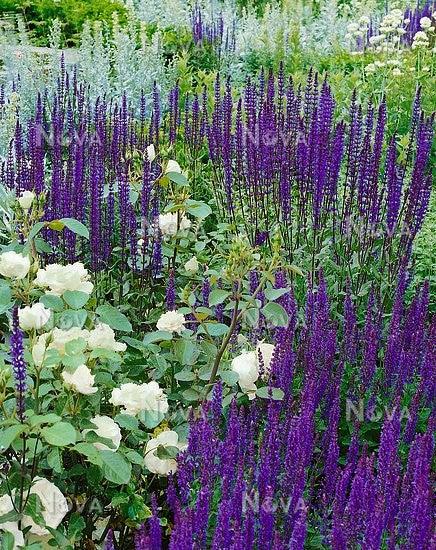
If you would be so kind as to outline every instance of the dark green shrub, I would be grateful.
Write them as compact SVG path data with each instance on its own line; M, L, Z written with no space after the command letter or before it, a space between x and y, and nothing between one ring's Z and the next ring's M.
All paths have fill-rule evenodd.
M22 15L28 27L32 33L35 44L40 45L47 45L51 21L56 18L61 20L65 45L72 46L76 44L80 32L86 20L99 20L111 24L113 12L117 12L122 23L126 18L126 9L122 2L118 0L22 0L15 1L10 0L0 0L0 16L6 13L15 12Z

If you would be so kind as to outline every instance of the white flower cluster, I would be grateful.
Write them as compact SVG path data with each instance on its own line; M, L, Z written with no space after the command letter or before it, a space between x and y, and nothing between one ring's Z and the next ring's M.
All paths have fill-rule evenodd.
M96 324L94 329L90 330L73 327L67 330L63 330L56 327L50 332L40 335L37 339L32 349L32 355L35 365L42 366L48 350L56 350L62 357L65 353L65 347L67 343L80 339L84 340L89 351L100 349L117 352L125 352L127 345L116 341L113 329L108 325L104 323ZM87 365L81 363L74 371L64 370L61 375L65 385L74 391L85 395L89 395L97 392L99 390L94 385L95 377Z
M355 22L349 23L347 27L347 33L345 37L348 41L349 40L360 38L363 38L367 32L370 22L370 17L366 15L362 15L359 19L357 23Z
M435 34L435 27L429 17L422 17L420 20L420 26L421 30L417 32L414 36L412 45L412 49L429 48L431 36ZM432 15L432 19L436 21L436 11Z

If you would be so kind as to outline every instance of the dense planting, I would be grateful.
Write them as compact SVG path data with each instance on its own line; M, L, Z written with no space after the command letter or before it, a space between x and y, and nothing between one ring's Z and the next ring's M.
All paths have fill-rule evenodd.
M0 531L4 549L85 548L153 550L320 549L426 549L434 547L433 475L436 384L433 253L434 235L433 161L435 9L431 1L410 7L398 1L391 9L357 2L279 3L172 2L125 2L108 25L107 4L101 6L105 23L72 20L70 4L30 3L25 9L42 15L45 28L50 28L49 51L35 50L35 22L5 29L0 105ZM62 7L62 22L46 14L48 4L57 13ZM56 50L69 44L73 31L78 50Z

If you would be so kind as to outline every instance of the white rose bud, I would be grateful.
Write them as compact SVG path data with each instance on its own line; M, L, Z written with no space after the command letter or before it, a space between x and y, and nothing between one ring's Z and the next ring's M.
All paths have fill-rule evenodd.
M156 154L154 144L151 144L146 148L147 156L149 162L153 162L155 160L156 156Z
M124 413L129 415L134 416L142 411L155 412L165 414L169 409L167 398L163 391L159 386L157 382L153 381L152 382L143 384L127 383L123 384L118 388L113 389L109 402L116 406L120 406L124 407Z
M128 346L124 343L116 342L115 338L115 334L111 327L104 323L99 323L94 329L90 331L88 339L88 346L90 350L101 348L112 351L117 352L124 352Z
M26 190L21 195L18 199L18 201L20 205L23 210L27 211L30 209L35 198L35 194L33 192Z
M107 450L115 452L119 448L121 440L121 431L119 426L113 419L108 416L101 415L97 415L91 419L91 422L97 426L94 430L88 429L83 430L83 435L93 430L99 437L110 439L115 447L111 448L104 444L99 442L94 442L93 445L99 450Z
M30 261L29 257L12 251L8 251L0 254L0 274L5 277L9 278L18 279L22 279L26 277L30 269Z
M162 475L167 475L170 473L174 473L177 469L177 461L173 458L162 459L157 456L157 451L158 447L162 447L166 448L170 447L174 447L182 451L186 446L179 443L178 438L178 434L174 431L168 430L163 432L162 432L155 438L148 441L145 451L144 464L151 473Z
M95 377L87 366L83 364L78 366L75 371L71 373L65 370L61 374L65 385L80 394L89 395L95 393L99 389L93 386Z
M33 330L33 329L38 330L45 326L49 320L51 315L51 310L47 308L41 303L36 303L36 304L19 309L18 314L19 320L19 324L22 330L26 331Z
M199 264L197 258L194 256L184 264L184 269L188 272L194 274L199 270Z
M163 331L174 332L180 334L184 328L184 324L186 321L184 315L176 311L169 311L161 315L161 316L157 322L157 329Z
M46 526L55 529L57 528L68 511L68 504L65 497L56 485L44 478L35 478L35 481L30 489L29 493L37 495L41 501L42 505L41 513L45 521ZM22 522L24 527L30 527L30 532L40 536L44 536L49 534L48 529L37 525L30 516L24 516Z

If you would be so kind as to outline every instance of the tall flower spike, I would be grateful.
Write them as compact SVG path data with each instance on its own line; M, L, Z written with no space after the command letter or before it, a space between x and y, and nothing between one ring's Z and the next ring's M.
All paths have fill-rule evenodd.
M18 309L16 306L13 311L12 320L12 331L10 339L10 345L12 365L15 380L16 394L16 402L17 414L21 422L23 422L25 417L25 393L27 388L26 383L26 365L24 357L23 334L19 326Z

